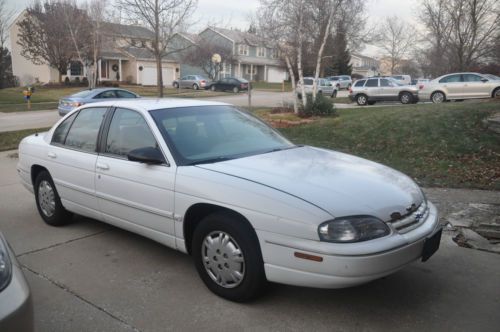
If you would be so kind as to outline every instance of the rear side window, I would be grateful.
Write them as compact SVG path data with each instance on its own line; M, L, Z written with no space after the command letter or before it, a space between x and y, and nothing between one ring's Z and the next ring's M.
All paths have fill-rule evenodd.
M365 87L378 87L378 79L369 79L366 84Z
M311 79L304 79L303 82L304 80L304 85L313 85L313 80Z
M482 79L482 77L478 75L472 74L464 74L464 81L467 82L480 82Z
M390 87L391 85L388 79L380 79L380 86L383 87Z
M89 152L95 152L96 149L98 132L106 112L106 108L88 108L80 111L70 128L64 144L69 147Z
M52 137L52 143L55 144L64 144L65 139L71 125L75 118L77 114L78 113L74 113L74 114L70 116L61 123L56 129Z
M151 147L157 147L156 141L144 118L138 113L134 111L126 109L118 109L114 112L106 142L105 153L121 156L126 156L130 151L138 148Z
M137 96L130 92L121 90L117 90L115 91L118 98L137 98L135 97Z
M363 87L366 81L367 80L361 80L357 81L354 85L356 87Z
M94 97L94 98L98 99L115 98L116 98L115 91L113 90L109 90L101 93Z

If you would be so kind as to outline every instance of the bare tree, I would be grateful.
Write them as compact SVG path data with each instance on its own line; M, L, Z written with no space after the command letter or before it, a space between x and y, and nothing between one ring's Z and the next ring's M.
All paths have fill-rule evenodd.
M230 48L223 47L214 43L212 40L201 39L195 44L188 48L183 53L183 60L188 64L195 66L200 67L211 80L215 80L222 69L223 63L232 63L233 59L232 49ZM219 63L212 62L212 56L218 53L221 57L221 62Z
M409 53L413 42L412 33L413 29L402 21L399 17L395 16L387 17L380 30L380 37L379 46L388 54L390 61L390 67L391 75L395 73L396 68Z
M184 23L194 11L197 5L197 0L118 0L123 12L127 14L129 19L133 20L150 29L154 34L152 42L144 46L154 55L156 61L157 73L158 96L163 98L164 92L163 88L162 65L162 60L170 54L180 51L177 49L172 49L170 44L176 32L180 30Z
M87 4L87 9L88 15L92 18L91 23L90 33L91 37L91 48L92 64L90 68L89 79L89 86L91 89L96 87L98 69L97 67L99 58L100 60L103 40L102 31L105 20L105 15L107 7L107 3L106 0L90 0Z
M6 0L0 0L0 49L3 49L6 45L5 46L8 36L8 23L13 14L13 11L8 10L6 6Z
M0 89L13 84L12 66L11 57L10 53L6 46L6 42L8 37L8 23L14 12L7 10L5 0L0 0Z
M35 64L47 64L59 71L59 82L62 82L62 75L66 74L68 68L74 56L74 48L69 31L61 27L61 22L64 22L64 3L50 0L46 0L42 3L36 2L31 6L27 8L26 17L18 23L19 29L18 39L17 43L22 47L21 55Z

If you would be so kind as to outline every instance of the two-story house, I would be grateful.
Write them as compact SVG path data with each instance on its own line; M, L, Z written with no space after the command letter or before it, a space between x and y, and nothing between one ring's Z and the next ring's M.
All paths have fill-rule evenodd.
M379 73L379 69L380 65L377 59L366 56L356 53L351 53L351 59L350 64L352 67L352 74L356 74L365 77L377 76Z
M153 37L153 32L143 27L110 23L103 23L101 29L101 40L102 40L97 69L98 82L109 81L115 81L146 85L156 85L157 81L155 57L147 48ZM23 11L13 22L10 27L10 35L13 73L19 80L21 85L30 84L36 82L44 83L57 82L59 78L58 71L47 64L39 65L33 63L21 55L21 46L17 43L19 30L17 23L25 17L27 11ZM163 82L165 86L170 85L178 75L179 65L176 60L170 57L162 60L162 66ZM81 80L87 76L86 69L81 62L76 59L70 65L63 80L67 77L72 81L77 78Z
M232 76L246 79L250 81L281 82L288 78L288 73L284 64L277 50L271 47L269 43L255 34L234 30L212 27L208 27L196 35L182 33L178 34L179 39L184 39L178 42L190 43L194 45L202 39L218 46L222 49L227 49L231 50L231 56L227 59L223 59L221 73L220 71L219 78ZM204 75L205 74L201 68L191 66L181 61L180 70L180 75L184 76L196 74Z

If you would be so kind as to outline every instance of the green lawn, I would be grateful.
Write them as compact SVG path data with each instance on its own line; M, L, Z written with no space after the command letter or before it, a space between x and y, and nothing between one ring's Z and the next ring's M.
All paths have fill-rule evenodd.
M37 129L29 129L16 131L6 132L0 132L0 151L3 151L17 149L20 141L25 137L37 132L43 132L48 130L50 128L41 128Z
M475 103L450 103L438 105L426 104L403 106L394 106L370 108L338 109L338 117L323 118L311 124L279 129L295 143L312 145L350 153L388 165L413 177L420 184L425 186L489 189L500 190L500 136L483 128L481 121L495 111L500 111L500 102L479 102Z
M278 91L283 91L284 87L284 91L292 91L292 87L290 82L285 82L283 87L283 83L278 83L258 82L252 82L252 88L256 90L263 90Z

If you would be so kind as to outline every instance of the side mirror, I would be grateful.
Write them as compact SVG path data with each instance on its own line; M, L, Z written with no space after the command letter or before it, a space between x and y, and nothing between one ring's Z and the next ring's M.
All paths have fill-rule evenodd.
M142 148L135 149L130 151L127 155L128 160L147 164L158 165L165 163L165 160L161 152L158 148L150 147L146 147Z
M483 79L482 77L481 82L485 83L489 81L488 79L484 78Z

